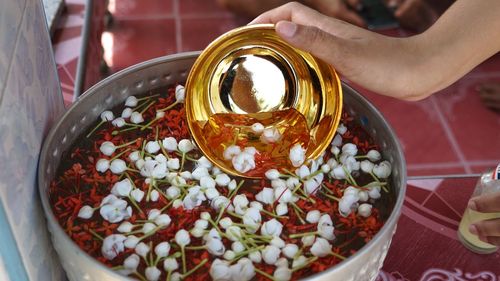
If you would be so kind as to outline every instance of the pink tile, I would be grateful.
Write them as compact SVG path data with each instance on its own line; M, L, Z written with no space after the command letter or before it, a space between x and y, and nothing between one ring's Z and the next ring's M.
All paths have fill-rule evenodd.
M417 102L406 102L383 96L370 93L368 91L362 90L364 94L382 113L395 131L403 148L408 165L415 164L450 163L454 163L459 161L447 138L436 113L432 102L428 99Z
M461 217L461 216L457 214L448 201L441 196L437 195L433 193L427 200L424 205L424 207L442 216L452 219L456 221L460 221Z
M497 114L483 106L476 90L477 87L483 83L494 82L500 82L500 76L495 78L472 78L469 75L447 89L435 95L437 98L439 106L444 114L455 137L459 146L463 153L467 161L480 161L500 159L500 114Z
M476 173L479 174L487 171L488 170L492 169L497 166L500 162L500 159L496 160L498 161L493 161L487 164L472 164L471 167L472 173Z
M130 0L115 0L115 4L110 6L111 10L115 18L126 18L130 17L139 18L147 18L161 16L172 16L173 12L173 0L148 0L144 1Z
M113 71L117 71L140 62L157 57L177 52L175 33L175 23L173 19L162 19L160 20L137 20L117 21L110 31L113 36L113 42L111 59L112 63L110 66Z
M196 0L177 0L179 3L179 10L181 16L190 15L201 15L206 16L212 14L224 14L229 15L229 13L223 8L218 5L215 0L206 0L202 1Z
M408 165L407 172L408 176L423 176L440 175L444 175L463 174L467 172L464 167L461 163L457 162L455 163L451 163L443 165L440 163L433 163L426 165L422 166L416 165Z
M409 185L407 186L406 197L411 199L421 204L428 198L431 192L427 190L415 187L411 185Z
M236 24L231 18L211 19L197 19L194 18L190 19L182 19L182 50L184 51L203 50L206 46L220 35L238 26Z

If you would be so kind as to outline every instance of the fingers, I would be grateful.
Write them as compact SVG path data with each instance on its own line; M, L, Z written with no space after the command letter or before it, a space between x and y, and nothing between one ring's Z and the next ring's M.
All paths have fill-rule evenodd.
M500 212L500 192L496 192L494 193L485 195L472 198L469 202L468 205L469 208L475 211L486 213L493 212Z
M311 19L319 13L312 9L296 2L291 2L289 3L274 9L268 11L262 14L248 24L261 24L270 23L275 24L280 21L290 21L294 22L298 24L306 24L306 19Z
M493 219L491 220L486 220L478 222L474 224L470 225L469 230L471 233L477 235L482 242L490 243L496 245L500 245L500 219Z

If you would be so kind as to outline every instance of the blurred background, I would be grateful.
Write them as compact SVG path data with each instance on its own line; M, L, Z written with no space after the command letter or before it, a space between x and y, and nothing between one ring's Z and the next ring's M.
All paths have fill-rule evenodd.
M77 96L104 77L137 63L157 57L187 51L201 50L219 35L233 28L246 24L250 18L238 16L218 5L217 0L116 0L102 1L80 0L66 0L52 28L52 41L66 107L70 106ZM404 148L408 166L408 175L419 176L478 173L497 164L500 158L500 114L486 108L481 101L477 88L486 83L500 82L500 56L497 54L450 87L431 97L419 102L404 102L373 94L353 85L379 108L395 130ZM378 31L391 36L411 36L413 32L404 28L392 28Z

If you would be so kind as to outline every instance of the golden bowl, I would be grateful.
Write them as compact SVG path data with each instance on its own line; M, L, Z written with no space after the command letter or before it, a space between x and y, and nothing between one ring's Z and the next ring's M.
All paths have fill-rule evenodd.
M240 27L223 34L209 45L196 60L187 78L185 105L188 123L194 141L206 157L227 173L248 178L261 178L264 173L256 174L240 173L234 169L231 162L222 158L222 152L229 144L216 138L210 133L220 129L217 125L227 126L233 120L258 121L266 127L283 125L300 132L305 128L304 133L308 132L306 143L306 159L313 159L319 156L331 142L341 117L342 105L342 88L337 74L331 66L307 53L293 47L281 39L275 32L274 26L270 24L263 24ZM240 137L252 138L252 131L239 128L235 140ZM213 121L216 116L222 116L218 123ZM301 120L304 126L296 126ZM261 148L269 147L269 144L264 144ZM294 168L286 165L280 168Z

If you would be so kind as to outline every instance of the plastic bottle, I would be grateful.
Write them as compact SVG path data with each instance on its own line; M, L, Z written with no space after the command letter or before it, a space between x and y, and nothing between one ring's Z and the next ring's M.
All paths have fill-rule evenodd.
M469 226L474 223L484 220L500 218L500 212L494 213L483 213L471 210L468 207L465 211L459 226L458 233L458 237L465 247L476 253L483 254L488 254L496 252L498 250L498 246L486 243L478 239L477 235L472 234L469 230ZM500 192L500 163L496 168L489 170L482 174L477 183L474 191L472 197L489 194L496 192Z

